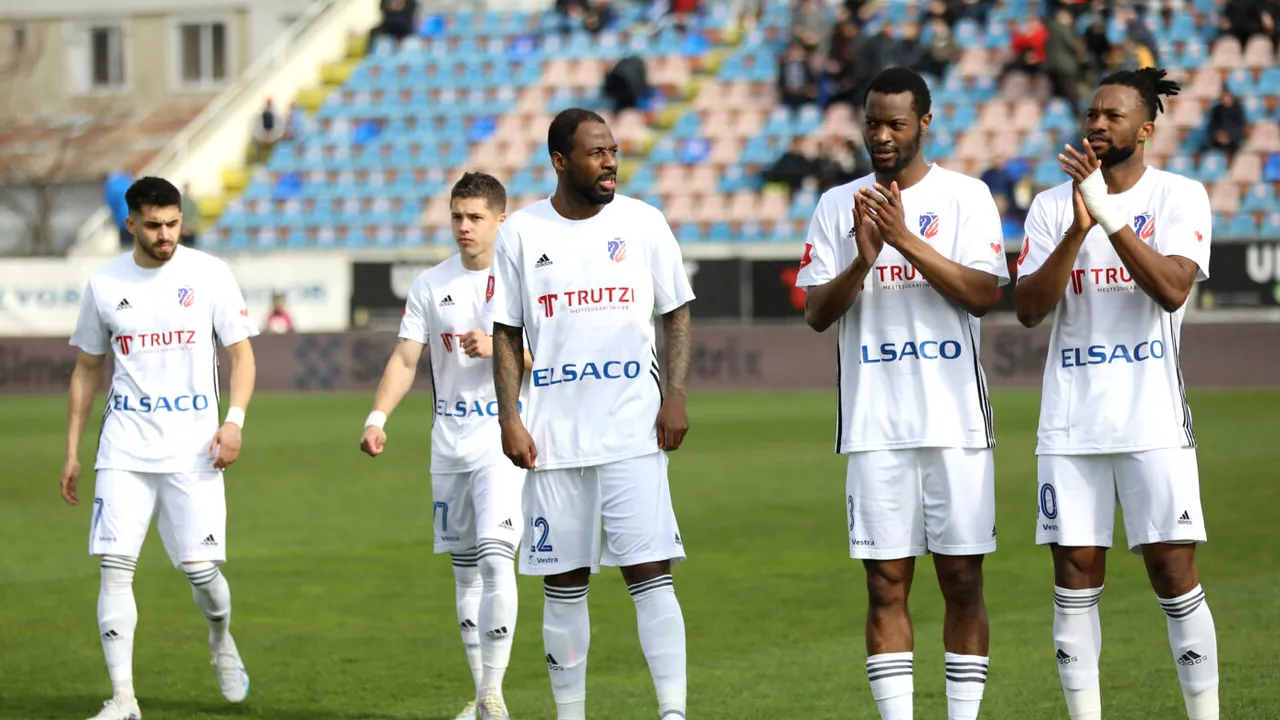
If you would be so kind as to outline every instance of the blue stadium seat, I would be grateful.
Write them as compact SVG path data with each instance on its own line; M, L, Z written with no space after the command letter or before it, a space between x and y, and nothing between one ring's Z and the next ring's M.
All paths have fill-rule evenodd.
M1272 212L1266 214L1263 219L1260 229L1260 237L1267 238L1273 238L1280 237L1280 212Z
M1259 225L1255 220L1253 215L1248 213L1238 213L1229 220L1224 235L1236 239L1255 239L1258 237Z

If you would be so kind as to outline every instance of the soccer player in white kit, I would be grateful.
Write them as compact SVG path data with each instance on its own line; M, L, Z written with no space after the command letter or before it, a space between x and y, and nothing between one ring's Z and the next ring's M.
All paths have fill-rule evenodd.
M361 439L361 449L374 458L383 452L387 438L383 425L411 388L424 350L428 352L435 407L431 429L431 464L435 553L451 553L456 583L457 616L474 683L473 696L457 720L504 720L508 718L501 687L508 664L517 620L518 600L514 559L523 529L521 502L525 471L515 466L503 455L497 419L498 407L493 385L491 325L484 317L484 298L498 229L506 216L506 193L498 179L483 173L466 173L451 189L451 227L460 252L421 273L411 286L399 332L399 342L386 367Z
M668 488L668 452L679 448L688 427L684 398L692 343L688 304L694 297L675 238L660 211L642 201L615 194L618 146L602 117L589 111L569 108L553 119L548 132L548 149L559 180L554 196L513 213L499 233L488 290L490 316L494 323L494 375L504 451L518 466L530 469L522 500L528 526L519 568L523 574L544 576L543 638L558 720L584 720L590 626L587 601L590 575L602 565L620 567L636 607L639 640L653 678L661 719L685 718L686 654L684 622L671 577L671 565L686 558ZM526 427L518 413L517 394L524 369L522 328L528 337L533 361ZM655 344L654 312L661 313L666 345L666 382L663 388Z
M1106 551L1112 544L1116 501L1121 505L1129 548L1143 556L1152 585L1167 616L1167 631L1190 719L1218 719L1218 661L1214 623L1197 575L1196 544L1207 540L1200 500L1195 436L1179 363L1180 328L1192 285L1208 277L1212 221L1208 194L1200 182L1145 165L1143 147L1153 133L1161 96L1177 94L1180 88L1156 68L1117 72L1103 79L1086 112L1084 152L1068 146L1058 158L1071 180L1037 195L1028 213L1015 293L1018 317L1026 327L1035 327L1056 309L1045 370L1037 444L1039 487L1037 543L1050 545L1055 567L1054 652L1072 720L1096 720L1102 716L1098 676L1101 634L1098 605L1104 582Z
M94 503L89 540L89 554L102 557L97 617L114 696L93 720L138 720L141 715L133 686L132 651L138 615L132 587L137 560L153 517L170 560L187 574L196 604L210 624L209 647L219 686L228 702L241 702L249 690L249 678L229 630L231 604L228 584L218 567L226 561L226 508L223 473L239 456L242 426L255 383L255 365L249 338L256 335L238 285L225 261L178 244L182 227L181 196L176 187L161 178L144 177L127 190L127 229L135 238L135 248L94 273L87 284L71 344L81 350L70 382L67 457L61 478L62 497L70 504L78 505L78 449L108 353L112 354L114 368L98 441ZM223 422L219 422L218 342L225 347L231 361L230 406Z
M846 486L850 556L864 562L869 597L866 633L866 672L883 720L910 720L913 712L913 632L907 604L917 557L931 553L946 607L944 638L949 720L974 720L978 715L988 668L988 626L982 587L982 558L996 549L992 412L979 355L979 319L997 302L999 286L1008 283L1000 215L988 188L980 181L923 161L920 145L931 120L929 89L921 76L907 68L889 68L872 80L864 106L864 140L876 172L825 192L814 212L796 285L807 289L805 313L808 324L821 333L838 321L836 452L848 455Z

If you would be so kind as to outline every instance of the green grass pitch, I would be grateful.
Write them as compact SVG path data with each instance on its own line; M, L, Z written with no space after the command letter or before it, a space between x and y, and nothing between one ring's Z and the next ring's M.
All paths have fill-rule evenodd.
M230 563L234 632L252 678L251 696L240 706L227 705L217 690L206 647L206 630L183 576L170 567L154 530L146 543L135 585L140 617L135 653L135 684L148 719L211 718L450 720L463 703L471 683L456 629L451 564L430 552L429 397L410 397L390 424L389 451L375 461L358 452L358 433L370 399L362 396L259 396L251 408L242 460L228 476ZM691 433L671 462L671 485L689 559L675 574L688 628L690 717L720 720L877 719L863 670L863 571L847 557L842 459L831 453L834 398L829 394L696 395L690 402ZM63 444L65 400L49 398L5 398L0 430L0 717L9 720L78 720L93 714L110 692L95 623L98 566L86 553L94 474L87 469L76 509L62 504L56 488ZM1210 542L1201 550L1202 574L1219 635L1223 719L1279 718L1280 582L1273 553L1280 514L1278 392L1198 392L1192 394ZM1033 545L1036 499L1033 447L1039 395L1003 392L996 397L999 550L987 560L986 591L992 627L991 673L981 716L987 720L1066 719L1051 645L1052 579L1048 552ZM1121 551L1114 556L1102 603L1104 704L1109 718L1184 718L1162 615L1137 558ZM655 718L652 686L636 638L633 606L615 569L593 582L588 714L595 718ZM541 585L521 577L521 610L506 687L509 706L516 720L551 720L555 716L541 647ZM940 598L928 559L919 566L912 609L916 625L916 717L945 717ZM90 469L96 427L90 427L81 458Z

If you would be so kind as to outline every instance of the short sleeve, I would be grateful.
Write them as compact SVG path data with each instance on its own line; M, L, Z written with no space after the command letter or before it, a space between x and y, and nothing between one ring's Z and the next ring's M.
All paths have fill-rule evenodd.
M407 297L399 332L399 338L414 341L424 345L428 344L430 331L427 310L428 304L427 300L428 288L424 273L420 275L411 286Z
M1051 224L1044 193L1036 196L1029 208L1024 226L1024 241L1017 260L1017 273L1020 278L1029 276L1039 269L1056 247L1058 240Z
M651 245L650 267L654 285L655 308L659 314L666 314L687 304L695 298L684 264L681 250L677 241L664 217L655 211L656 220Z
M68 343L90 355L105 356L110 348L110 333L99 311L91 279L85 287L75 329Z
M816 207L809 226L804 250L795 283L797 288L808 288L820 286L834 279L841 269L837 267L838 257L835 235L837 234L834 219L830 217L831 209L831 202L825 194Z
M958 237L959 249L957 262L966 267L982 271L997 277L999 286L1007 285L1010 279L1007 261L1005 257L1003 221L994 199L985 185L970 192L961 211L961 219Z
M1172 206L1167 227L1157 227L1155 231L1155 248L1161 255L1186 257L1196 263L1199 269L1195 282L1202 282L1209 277L1210 252L1212 225L1212 214L1208 195L1203 185L1198 182L1186 184L1172 199Z
M257 328L252 321L239 284L228 266L224 265L220 268L220 279L216 288L213 306L213 327L223 347L228 347L258 334Z
M511 327L524 327L523 299L524 295L520 269L517 259L513 257L510 226L504 223L500 228L496 242L491 270L487 283L485 294L486 313L490 322Z

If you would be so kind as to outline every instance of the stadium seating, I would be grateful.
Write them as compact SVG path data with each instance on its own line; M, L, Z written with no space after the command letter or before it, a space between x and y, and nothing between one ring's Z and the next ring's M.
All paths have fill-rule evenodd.
M555 182L545 151L545 130L555 111L579 105L603 111L623 149L622 190L662 207L681 242L793 242L802 236L817 195L812 190L791 194L763 184L759 174L798 137L811 152L824 142L859 137L857 111L840 105L789 110L776 103L777 59L787 34L790 8L785 0L769 0L760 24L741 32L725 3L716 3L685 32L651 23L633 3L617 3L622 13L612 29L595 36L580 30L563 32L557 14L468 12L424 18L419 34L396 48L382 39L313 114L291 117L292 138L277 144L266 167L256 169L243 194L228 201L209 242L217 250L337 247L400 248L450 244L446 189L465 169L491 171L506 183L515 208L549 195ZM1280 72L1270 40L1256 36L1243 45L1231 37L1208 41L1216 33L1217 1L1195 0L1166 27L1148 15L1161 63L1185 86L1181 96L1166 100L1166 114L1147 150L1150 163L1195 177L1209 187L1217 235L1250 238L1277 232L1276 186L1280 181ZM1044 9L1026 0L1008 0L992 10L983 25L969 18L957 22L956 37L963 54L942 78L929 78L935 93L935 121L926 153L953 168L977 176L998 155L1039 189L1063 181L1053 151L1078 133L1078 123L1063 100L1050 100L1047 86L1016 75L997 81L1013 20ZM1218 152L1200 152L1207 113L1225 86L1241 95L1251 126L1246 145L1230 162ZM642 54L658 93L641 109L610 113L599 92L605 72L619 57ZM890 1L866 31L918 18L922 5ZM1108 35L1120 40L1122 28L1110 27Z

